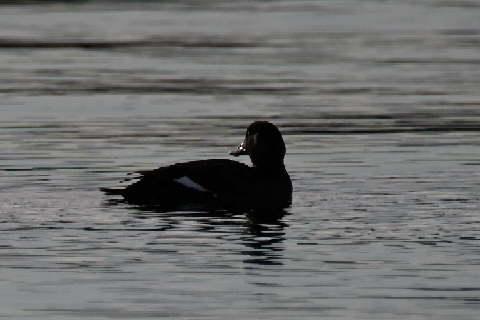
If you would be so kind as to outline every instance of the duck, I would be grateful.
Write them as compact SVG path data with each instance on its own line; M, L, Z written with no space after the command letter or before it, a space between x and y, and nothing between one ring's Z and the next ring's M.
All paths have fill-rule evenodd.
M227 208L237 207L241 208L258 209L267 208L271 209L288 208L291 204L293 188L291 180L284 164L286 148L281 132L275 125L267 121L254 121L247 128L244 140L230 155L236 156L249 155L251 162L250 166L240 162L228 159L214 159L200 160L178 163L152 170L136 172L140 175L139 180L123 189L113 188L102 188L101 190L108 195L118 195L123 197L123 201L131 204L143 206L160 206L168 208L176 208L190 204L217 205Z

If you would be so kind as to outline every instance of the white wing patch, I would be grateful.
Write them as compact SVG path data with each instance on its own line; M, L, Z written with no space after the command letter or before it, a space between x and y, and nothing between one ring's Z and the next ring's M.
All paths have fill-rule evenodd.
M176 182L182 185L199 191L211 193L211 192L192 180L189 177L185 176L184 176L173 180Z

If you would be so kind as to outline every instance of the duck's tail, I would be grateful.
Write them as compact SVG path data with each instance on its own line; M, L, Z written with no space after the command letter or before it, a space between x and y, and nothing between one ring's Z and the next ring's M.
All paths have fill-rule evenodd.
M100 192L101 191L108 195L118 195L123 196L125 191L125 189L113 188L100 188Z

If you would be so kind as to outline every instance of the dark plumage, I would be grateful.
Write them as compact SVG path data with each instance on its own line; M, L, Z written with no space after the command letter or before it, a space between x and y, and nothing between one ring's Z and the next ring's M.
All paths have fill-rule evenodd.
M180 163L150 171L139 172L142 176L140 180L123 189L102 189L105 193L120 195L129 203L141 205L157 205L167 207L172 207L193 204L215 204L245 208L283 208L290 205L292 193L292 184L283 162L286 151L285 145L281 134L277 127L266 121L255 121L248 127L244 141L231 155L237 156L249 154L252 162L251 167L236 161L224 159L215 159L195 161Z

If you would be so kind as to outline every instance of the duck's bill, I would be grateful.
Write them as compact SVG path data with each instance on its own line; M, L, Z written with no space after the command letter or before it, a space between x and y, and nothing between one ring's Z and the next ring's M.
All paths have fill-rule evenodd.
M230 155L237 156L243 155L247 155L248 153L244 146L243 142L242 144L237 147L235 151L230 152Z

